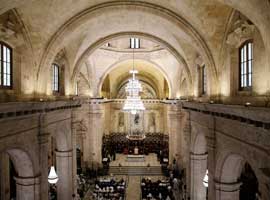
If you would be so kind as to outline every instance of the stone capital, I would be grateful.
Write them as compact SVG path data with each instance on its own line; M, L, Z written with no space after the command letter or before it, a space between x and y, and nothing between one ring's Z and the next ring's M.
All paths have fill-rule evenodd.
M62 151L57 150L55 151L56 157L72 157L73 151L71 148L70 150Z
M14 177L15 180L17 185L27 186L31 186L40 184L40 178L39 176L37 177Z
M190 154L190 159L193 160L207 160L208 153L207 155L207 153L203 154L196 154L192 152Z
M241 182L231 183L222 183L215 181L215 186L216 190L218 190L224 192L235 192L240 190L240 187L242 183Z

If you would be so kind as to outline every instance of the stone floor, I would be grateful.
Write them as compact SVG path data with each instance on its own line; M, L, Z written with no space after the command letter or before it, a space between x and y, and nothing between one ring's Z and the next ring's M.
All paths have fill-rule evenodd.
M126 192L126 200L140 200L141 194L140 184L141 178L140 176L129 176L128 186Z
M123 166L147 166L149 163L152 166L160 166L160 164L157 158L156 154L152 153L148 155L145 155L145 161L143 162L131 162L127 161L127 155L121 154L116 154L116 160L110 162L110 166L119 166L120 163Z

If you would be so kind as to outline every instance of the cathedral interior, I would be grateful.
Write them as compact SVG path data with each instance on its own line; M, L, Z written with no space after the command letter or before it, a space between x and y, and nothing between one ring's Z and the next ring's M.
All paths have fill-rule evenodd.
M270 0L46 0L0 0L0 194L0 200L159 200L270 200Z

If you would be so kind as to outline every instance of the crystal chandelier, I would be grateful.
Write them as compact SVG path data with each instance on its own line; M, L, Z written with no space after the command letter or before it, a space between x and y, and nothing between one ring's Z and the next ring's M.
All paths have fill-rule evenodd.
M123 110L132 112L130 113L134 115L139 111L144 110L145 110L145 108L140 96L139 97L139 93L142 91L142 87L139 81L139 80L136 79L135 74L139 73L138 72L137 70L134 70L134 48L133 50L133 70L130 70L130 74L132 74L132 77L129 81L125 89L128 94L126 100L125 99Z

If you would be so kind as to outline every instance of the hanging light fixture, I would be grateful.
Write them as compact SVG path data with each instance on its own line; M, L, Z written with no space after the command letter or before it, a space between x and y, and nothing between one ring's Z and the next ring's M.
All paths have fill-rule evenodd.
M132 74L132 77L129 81L125 89L128 94L126 100L125 99L123 110L128 111L129 111L134 115L139 111L145 110L144 104L143 103L139 94L142 90L142 87L139 81L139 80L136 79L135 74L139 73L138 72L138 71L134 69L134 48L133 50L133 69L128 73Z
M203 180L203 184L207 189L208 187L208 171L207 169L204 177Z
M51 166L50 171L48 177L48 182L51 184L56 184L58 180L59 179L57 173L56 175L55 167L53 166Z
M53 152L51 152L52 164L52 165L49 172L48 178L48 182L51 184L56 184L58 180L59 179L57 173L56 175L56 171L55 168L53 164L54 160L53 156ZM51 143L53 147L53 139L51 142Z

